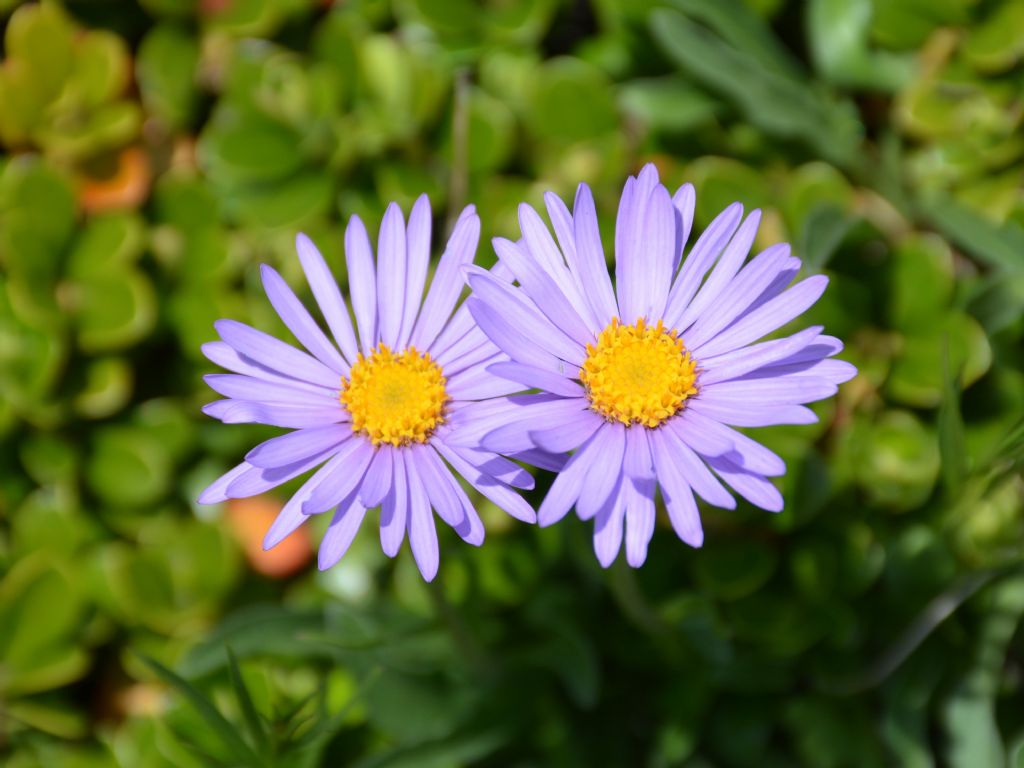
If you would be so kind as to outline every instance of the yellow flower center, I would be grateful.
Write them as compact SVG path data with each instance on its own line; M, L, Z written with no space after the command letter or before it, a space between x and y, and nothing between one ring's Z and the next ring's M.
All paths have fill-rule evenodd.
M427 354L421 354L411 347L400 353L394 353L383 343L368 358L361 354L351 369L349 380L344 380L340 400L351 414L353 431L366 434L375 446L386 443L397 447L415 442L424 443L444 420L445 406L448 398L445 387L446 381L441 369Z
M593 409L609 420L616 420L627 425L640 424L652 429L679 411L688 397L696 394L696 365L675 330L666 330L661 320L654 326L647 325L641 317L634 325L622 325L617 317L599 334L596 344L587 344L587 356L580 371L579 378L585 387Z

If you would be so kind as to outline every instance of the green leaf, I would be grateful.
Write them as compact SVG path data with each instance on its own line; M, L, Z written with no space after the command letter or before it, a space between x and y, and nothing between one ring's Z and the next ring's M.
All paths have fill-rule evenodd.
M261 718L255 707L253 700L242 676L237 659L230 646L226 646L231 683L248 731L257 753L268 755L269 740Z
M936 199L921 200L917 206L929 223L959 247L992 268L1017 273L1024 271L1024 229L1012 223L998 226L980 215L949 199Z
M259 766L267 764L239 735L234 725L229 722L203 694L183 678L154 659L144 654L137 654L143 663L151 669L157 676L181 695L218 737L235 759L248 766Z
M191 122L195 113L199 95L196 82L196 77L199 58L199 44L197 39L185 29L176 25L162 24L149 32L140 45L136 60L136 77L143 100L149 111L160 117L174 129L186 128Z
M943 371L944 385L938 416L938 433L939 447L942 466L942 478L947 494L952 498L958 494L968 473L968 468L963 419L960 408L960 397L959 372L952 369L947 345L943 354Z

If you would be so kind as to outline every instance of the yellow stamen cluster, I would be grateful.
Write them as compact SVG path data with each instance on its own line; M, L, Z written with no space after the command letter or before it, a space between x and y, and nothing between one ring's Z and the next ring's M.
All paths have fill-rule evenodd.
M375 446L385 443L395 446L403 446L414 442L425 443L444 419L447 398L446 380L440 367L430 359L429 353L421 354L411 347L400 353L394 353L383 343L367 358L361 354L351 369L349 380L344 380L340 400L351 414L353 431L366 434Z
M696 394L696 364L675 331L665 329L661 320L653 327L640 318L635 325L622 325L617 317L612 322L599 334L596 344L587 344L587 356L580 371L579 378L585 387L593 409L608 420L616 420L626 425L639 424L653 428L679 411L688 397Z

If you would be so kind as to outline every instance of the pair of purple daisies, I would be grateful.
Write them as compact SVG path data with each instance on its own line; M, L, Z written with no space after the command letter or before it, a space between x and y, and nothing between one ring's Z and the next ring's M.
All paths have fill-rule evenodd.
M380 507L380 536L384 553L395 556L407 534L422 577L433 580L440 562L434 512L470 544L481 545L485 529L459 477L510 515L525 522L551 526L574 507L581 520L594 519L593 547L602 566L611 565L625 541L627 562L642 565L655 527L657 487L678 537L695 548L704 540L695 495L718 507L735 507L730 489L757 507L779 512L784 500L769 478L786 472L781 458L734 428L812 423L816 415L803 404L829 397L857 372L851 364L831 358L843 345L817 325L785 337L758 341L800 315L822 295L828 279L818 274L789 286L802 265L785 244L770 246L745 264L761 216L735 203L719 214L683 257L693 224L695 192L688 183L671 196L651 164L625 183L615 228L615 281L609 274L591 191L581 183L571 211L551 192L544 199L554 234L530 205L519 207L520 241L494 240L499 261L490 272L473 265L481 225L472 205L462 211L424 298L430 256L431 212L425 195L415 202L407 222L397 204L390 204L381 223L376 259L363 222L353 215L345 234L345 251L352 312L322 256L305 235L297 237L298 256L330 337L273 268L262 266L263 286L273 307L305 351L231 319L214 324L222 340L204 345L206 357L232 373L208 375L205 381L225 398L206 405L204 412L226 423L262 423L293 430L261 443L200 495L200 504L253 496L316 469L284 507L263 541L271 549L314 514L333 514L319 550L319 568L331 567L345 554L368 510ZM536 513L516 491L533 488L533 478L517 461L558 473ZM456 309L466 281L472 294Z

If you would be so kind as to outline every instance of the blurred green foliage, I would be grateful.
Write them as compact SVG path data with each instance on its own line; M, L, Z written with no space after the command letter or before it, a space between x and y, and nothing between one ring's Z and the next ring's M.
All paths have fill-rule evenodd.
M1024 766L1024 548L1024 129L1024 3L1020 0L524 0L167 0L0 3L0 763L10 766L352 765L367 768L473 765L758 766ZM542 531L511 524L481 498L490 544L476 551L444 533L440 579L424 586L409 556L384 559L369 524L341 564L322 574L309 564L310 538L295 537L287 560L262 560L250 547L268 521L265 505L202 509L192 499L268 430L212 424L197 411L207 398L199 349L223 315L282 332L258 287L255 264L272 262L297 286L294 232L310 232L340 271L343 224L352 212L376 222L387 202L430 193L439 227L469 201L479 206L486 236L515 234L517 202L593 184L609 237L623 177L651 159L669 184L695 182L699 228L733 199L766 211L759 246L789 239L810 270L829 272L833 283L809 317L842 338L862 374L819 408L820 424L759 432L788 462L783 514L705 509L706 547L689 551L662 526L643 571L595 565L586 525L574 521Z

